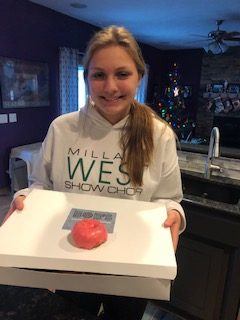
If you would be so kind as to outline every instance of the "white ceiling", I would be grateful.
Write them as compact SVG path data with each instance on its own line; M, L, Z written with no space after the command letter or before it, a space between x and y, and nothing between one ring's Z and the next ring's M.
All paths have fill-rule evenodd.
M45 0L32 0L30 1L47 7L96 26L101 27L114 24L119 25L123 25L129 29L139 41L163 49L182 49L201 48L208 43L207 37L209 32L216 29L216 19L222 19L226 20L220 28L228 32L236 31L240 32L240 0L141 0ZM83 9L71 8L70 3L79 3L88 5ZM232 41L227 45L240 45L240 42Z

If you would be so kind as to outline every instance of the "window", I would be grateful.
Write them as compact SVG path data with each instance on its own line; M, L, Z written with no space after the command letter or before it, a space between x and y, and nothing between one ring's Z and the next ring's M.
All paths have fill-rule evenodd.
M138 102L143 103L147 102L146 101L147 89L148 83L148 79L149 67L150 66L146 65L146 68L144 76L141 80L138 88L136 94L135 98Z
M79 65L78 68L78 110L84 106L86 102L87 95L85 83L83 74L84 70L83 66L81 65Z

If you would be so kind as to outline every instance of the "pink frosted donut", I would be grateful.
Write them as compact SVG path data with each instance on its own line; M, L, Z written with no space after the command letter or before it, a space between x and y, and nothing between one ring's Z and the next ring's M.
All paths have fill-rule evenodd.
M74 225L72 229L71 234L73 240L76 246L82 248L87 249L91 249L96 247L100 245L106 241L108 236L106 227L104 224L97 220L93 219L84 219L74 224Z

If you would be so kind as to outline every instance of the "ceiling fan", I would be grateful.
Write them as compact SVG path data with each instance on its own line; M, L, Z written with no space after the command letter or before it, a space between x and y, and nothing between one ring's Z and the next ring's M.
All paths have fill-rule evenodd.
M209 32L208 37L208 38L212 39L216 41L224 41L222 40L231 41L240 41L240 32L235 31L231 32L223 31L225 30L220 30L220 27L224 21L225 20L216 20L217 29L213 31Z
M224 21L225 20L216 20L217 29L209 32L207 37L210 41L206 48L204 46L205 51L210 54L220 54L225 52L228 50L228 46L226 42L231 41L240 41L240 32L235 31L229 32L220 29L220 27Z

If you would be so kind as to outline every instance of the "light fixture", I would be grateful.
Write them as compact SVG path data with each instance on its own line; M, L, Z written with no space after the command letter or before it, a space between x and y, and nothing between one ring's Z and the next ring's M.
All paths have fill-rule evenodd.
M73 3L70 3L70 6L77 9L83 9L87 8L87 5L82 3L75 2L71 2Z
M229 48L228 45L221 40L217 41L216 40L211 42L210 42L207 47L204 47L204 50L209 54L217 55L220 54L225 53L228 49Z
M225 53L228 49L229 48L227 44L222 41L220 41L219 44L220 48L221 46L222 53Z

